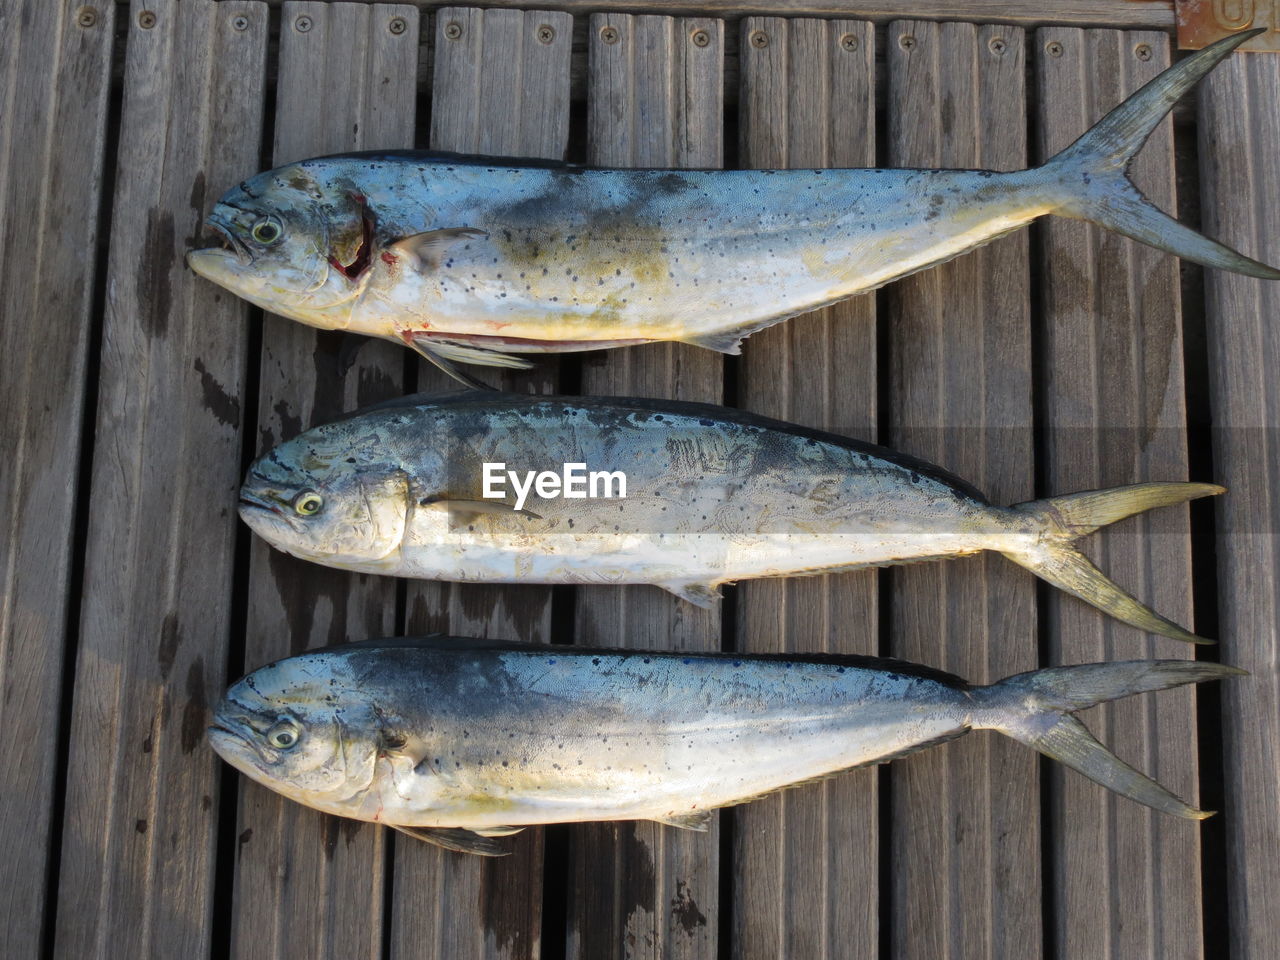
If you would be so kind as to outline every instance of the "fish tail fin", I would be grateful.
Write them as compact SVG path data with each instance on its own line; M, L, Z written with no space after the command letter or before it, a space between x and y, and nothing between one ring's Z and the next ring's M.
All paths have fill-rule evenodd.
M1041 535L1034 545L1022 551L1004 551L1005 556L1052 584L1138 629L1191 643L1210 643L1214 642L1197 636L1147 607L1112 581L1074 547L1073 542L1107 524L1158 507L1178 504L1196 498L1225 492L1225 488L1213 484L1177 482L1173 483L1143 483L1016 504L1011 509L1036 517Z
M1017 675L972 692L977 703L990 708L990 712L977 711L969 726L998 730L1073 769L1110 790L1167 814L1199 821L1213 814L1189 805L1155 781L1127 764L1094 738L1074 713L1091 706L1131 695L1245 674L1245 670L1215 663L1186 660L1157 660L1085 664L1045 669Z
M1049 199L1057 214L1091 221L1118 233L1199 264L1266 279L1280 280L1280 269L1258 262L1181 224L1152 204L1127 177L1128 165L1151 133L1180 97L1241 43L1264 31L1260 28L1222 39L1173 65L1124 101L1076 141L1047 162L1037 173L1048 175L1053 185Z

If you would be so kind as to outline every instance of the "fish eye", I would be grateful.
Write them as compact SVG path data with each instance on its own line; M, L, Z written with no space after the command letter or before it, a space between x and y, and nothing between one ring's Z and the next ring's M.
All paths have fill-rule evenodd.
M294 507L297 513L303 516L310 516L314 515L320 511L323 505L323 498L317 493L313 491L308 491L299 495L295 501Z
M286 750L296 745L299 739L299 732L295 724L290 720L281 720L267 732L266 739L275 748Z
M251 229L251 233L254 240L264 245L270 245L279 240L283 233L283 229L273 217L267 217L257 222Z

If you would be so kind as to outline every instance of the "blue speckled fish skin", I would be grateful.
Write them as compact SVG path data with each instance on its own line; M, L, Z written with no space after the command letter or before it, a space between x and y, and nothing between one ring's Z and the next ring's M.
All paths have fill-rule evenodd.
M637 398L541 397L468 391L453 395L405 397L308 430L253 463L241 491L241 518L273 546L302 558L343 569L429 579L494 582L655 584L697 604L712 604L720 584L750 578L803 575L996 551L1133 626L1189 642L1204 642L1130 597L1095 568L1072 544L1098 527L1141 511L1223 492L1220 486L1192 483L1148 483L1003 507L940 468L871 444L712 405ZM534 490L523 504L509 484L485 498L483 464L498 463L522 476L580 462L585 470L625 474L626 497L547 497Z
M977 729L995 729L1062 761L1112 789L1173 815L1190 818L1207 816L1117 759L1089 735L1072 713L1106 700L1242 672L1220 664L1174 660L1085 665L1037 671L984 687L914 663L853 656L775 656L624 651L428 637L364 642L303 654L261 668L231 687L215 711L209 737L218 753L244 773L288 797L326 812L401 827L463 830L498 836L530 824L599 820L648 819L704 830L706 812L850 768L890 760Z
M1179 95L1251 33L1242 33L1185 59L1130 98L1068 149L1041 167L1015 172L890 169L782 170L608 170L401 152L337 156L293 163L252 177L226 193L208 221L232 248L192 251L188 261L197 272L269 310L319 327L349 330L403 342L446 361L523 365L517 354L598 348L658 340L683 341L735 353L743 336L787 317L870 289L963 253L1048 213L1084 218L1198 262L1274 279L1280 274L1176 223L1145 200L1124 174L1129 160Z

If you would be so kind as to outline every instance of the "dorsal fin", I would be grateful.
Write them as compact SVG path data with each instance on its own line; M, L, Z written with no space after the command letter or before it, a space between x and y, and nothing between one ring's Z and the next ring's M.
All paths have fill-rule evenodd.
M434 633L421 636L360 640L317 649L298 656L306 656L312 653L339 653L347 649L430 649L448 651L510 651L538 656L583 657L615 656L629 658L738 661L743 662L787 662L836 666L854 669L883 671L893 675L929 680L960 690L970 690L970 684L964 678L930 666L897 659L853 654L825 653L764 653L658 651L559 644L545 644L493 639L457 637Z
M403 406L451 406L466 403L481 405L554 404L587 409L613 408L618 410L677 415L763 429L812 440L880 459L950 487L983 504L989 503L986 496L970 483L937 465L894 450L845 436L773 419L737 409L690 401L628 397L576 397L534 396L485 390L433 394L427 393L398 398L365 408L342 419L373 411Z
M304 166L321 161L341 160L392 161L404 161L445 165L505 168L534 168L572 171L590 169L584 166L547 158L476 155L445 151L402 149L342 152L299 161L299 165Z

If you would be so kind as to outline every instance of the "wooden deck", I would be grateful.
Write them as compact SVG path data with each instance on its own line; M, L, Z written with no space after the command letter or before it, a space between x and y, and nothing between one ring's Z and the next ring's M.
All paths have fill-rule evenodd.
M252 309L190 274L181 260L217 195L248 172L311 155L356 148L413 146L642 166L1024 166L1050 155L1171 61L1169 3L1078 0L932 4L710 3L615 4L559 2L560 12L307 2L18 0L0 5L0 416L3 587L0 640L0 954L4 958L791 958L1270 958L1280 955L1280 379L1280 286L1203 270L1073 221L1045 221L937 269L752 337L740 359L671 344L559 359L503 380L517 391L651 395L721 402L890 444L945 465L1004 502L1146 479L1220 480L1232 490L1218 502L1130 521L1090 540L1091 551L1125 586L1222 645L1197 651L1140 635L1049 589L1000 557L730 588L715 611L696 610L657 590L407 583L324 570L270 550L235 520L236 489L247 462L266 447L362 403L446 383L402 348L370 342L344 370L344 340ZM1125 701L1085 717L1105 742L1179 792L1223 813L1200 826L1157 816L990 733L725 812L707 835L642 823L528 829L504 861L462 857L285 801L222 766L203 740L207 711L230 679L276 656L346 639L437 629L526 640L658 647L885 652L988 681L1044 664L1199 654L1251 669L1240 682ZM1261 259L1280 263L1280 56L1238 55L1220 67L1140 154L1135 177L1162 206ZM896 20L926 6L937 19L983 18L983 23Z

